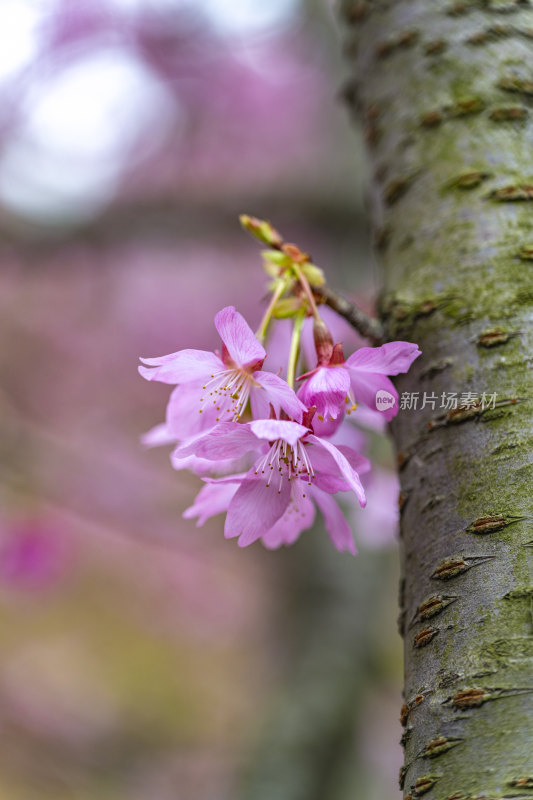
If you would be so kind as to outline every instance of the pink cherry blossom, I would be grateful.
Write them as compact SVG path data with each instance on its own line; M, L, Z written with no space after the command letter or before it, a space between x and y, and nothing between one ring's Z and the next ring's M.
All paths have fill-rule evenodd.
M331 495L313 485L306 485L299 481L293 481L290 500L284 513L273 526L260 537L264 546L270 550L293 544L303 531L311 527L315 518L315 504L321 510L327 532L336 549L356 554L351 529L337 503ZM207 483L200 491L193 504L182 514L187 519L198 518L197 526L203 525L207 519L219 513L226 512L241 483L244 476L234 475L220 480L206 479ZM243 547L249 542L239 539L238 544Z
M390 408L381 412L388 421L398 413L398 395L394 386L387 376L391 376L407 372L413 362L421 353L417 345L409 342L395 341L373 348L369 347L361 348L346 359L346 366L350 375L351 385L356 401L362 403L371 409L381 411L376 404L376 395L381 390L389 393L395 399Z
M387 376L406 372L412 363L421 353L416 344L399 341L373 348L369 347L360 348L345 360L341 345L337 344L330 350L327 360L322 357L314 370L300 377L299 380L307 379L298 392L298 396L308 407L315 406L318 414L326 423L337 420L337 425L329 424L328 428L332 433L339 423L345 409L349 413L357 408L357 403L361 403L371 409L380 413L389 421L398 413L398 397L395 387ZM385 410L376 406L376 394L381 391L388 393L390 404Z
M364 547L371 549L389 547L397 542L399 523L399 513L398 500L400 489L400 484L397 474L391 470L377 468L370 474L365 482L365 489L368 499L368 505L363 514L356 503L351 503L347 513L352 522L358 539Z
M193 519L197 517L197 527L203 526L208 519L220 513L226 512L229 505L233 497L239 486L240 481L245 475L233 475L231 480L227 479L220 481L207 481L195 498L194 503L184 511L182 516L186 519Z
M207 459L218 460L222 457L235 457L253 451L257 454L255 463L245 476L230 476L212 485L239 484L234 493L229 491L223 498L228 499L225 532L226 538L238 537L238 546L245 546L262 537L266 546L272 547L289 543L312 524L314 516L311 499L315 501L324 515L328 532L337 549L356 552L350 530L331 494L341 491L353 491L362 507L366 501L359 474L368 470L368 461L350 448L345 446L338 447L312 433L311 429L293 421L271 419L242 424L234 423L220 423L205 434L177 448L176 454L181 457L192 455ZM199 502L186 512L188 516L206 517L206 508L220 509L221 494L213 489L203 488Z
M267 340L267 357L264 366L270 371L284 375L289 354L292 328L292 319L279 319L269 332ZM320 309L320 315L331 334L335 342L342 342L344 350L351 351L362 345L363 341L350 324L329 307L322 305ZM301 371L311 370L318 360L313 334L313 319L309 317L304 320L301 336L299 366Z
M315 406L318 417L327 420L335 420L341 412L346 397L350 390L350 377L344 365L344 358L342 347L339 343L333 348L328 363L319 365L313 370L299 379L308 378L299 391L298 396L308 407Z
M222 354L198 350L188 349L157 358L140 358L146 366L139 366L139 372L146 380L155 380L171 384L179 384L172 394L168 405L166 425L168 432L178 440L183 440L223 420L236 421L241 417L250 399L253 414L257 417L268 417L271 405L277 414L282 410L293 419L301 420L305 407L285 381L277 375L261 370L267 353L242 316L231 306L222 309L215 317L215 326L222 340Z
M201 477L217 474L229 474L250 466L249 459L239 459L229 458L216 461L199 458L193 455L181 457L172 452L171 462L174 469L178 471L186 469ZM171 426L165 422L154 427L141 436L141 443L147 448L171 444L175 446L190 441L198 435L198 431L193 431L193 435L181 442L173 431Z

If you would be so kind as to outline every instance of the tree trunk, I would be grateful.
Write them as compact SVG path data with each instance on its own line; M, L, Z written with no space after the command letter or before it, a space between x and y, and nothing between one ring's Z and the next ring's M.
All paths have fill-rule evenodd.
M403 574L401 626L405 639L405 704L402 711L406 762L400 778L406 796L442 799L533 797L533 557L531 444L532 438L531 324L533 303L533 7L519 0L374 0L349 0L342 5L351 33L346 49L353 77L345 95L364 120L373 171L373 210L385 286L381 307L389 338L416 341L424 353L397 383L399 393L419 392L417 410L401 409L392 427L398 453L401 481ZM461 394L471 392L486 401L461 408ZM458 409L441 407L445 403L457 392Z

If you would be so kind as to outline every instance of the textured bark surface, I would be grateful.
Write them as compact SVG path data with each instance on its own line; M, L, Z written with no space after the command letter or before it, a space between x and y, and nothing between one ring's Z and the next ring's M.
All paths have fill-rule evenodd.
M342 9L350 28L346 49L352 77L345 95L365 125L373 173L373 212L385 286L382 309L389 337L419 342L423 355L397 384L400 392L419 392L418 410L401 410L393 426L401 477L403 573L401 628L405 637L405 705L403 709L405 765L401 778L405 796L444 799L533 797L533 560L532 392L531 363L533 291L533 5L513 0L397 0L390 2L347 0ZM448 411L440 407L442 393L497 393L497 408ZM435 409L426 399L435 396Z

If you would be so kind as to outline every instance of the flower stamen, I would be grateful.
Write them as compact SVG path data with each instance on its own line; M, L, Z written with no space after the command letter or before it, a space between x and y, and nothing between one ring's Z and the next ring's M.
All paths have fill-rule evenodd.
M345 398L345 404L348 406L346 410L347 416L357 409L358 405L355 399L352 389L350 388Z
M221 413L215 418L218 423L223 415L227 421L238 421L242 415L246 407L254 381L252 375L240 369L232 369L230 370L222 370L212 375L210 380L201 388L210 390L209 396L216 411ZM205 411L206 397L200 397L201 406L199 413ZM231 417L224 416L231 413Z
M314 471L304 444L299 440L293 445L279 438L271 446L266 455L256 464L255 475L264 474L267 467L269 468L268 478L265 484L266 488L270 486L275 469L279 474L278 493L281 493L284 478L289 482L296 479L305 479L310 486L315 476Z

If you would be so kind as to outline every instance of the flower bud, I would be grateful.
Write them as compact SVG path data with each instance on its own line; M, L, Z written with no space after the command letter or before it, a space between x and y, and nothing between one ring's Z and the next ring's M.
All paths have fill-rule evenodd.
M329 364L333 351L333 339L325 323L321 320L313 320L313 333L315 346L319 365L324 365Z
M277 302L274 308L273 316L278 319L291 318L295 316L298 311L302 308L302 300L298 297L288 297L282 299Z
M260 241L269 246L277 249L281 248L283 244L283 240L281 236L271 224L270 222L243 214L239 217L242 227Z
M345 362L345 358L343 352L342 344L339 343L334 345L331 356L330 361L330 365L343 365Z
M320 268L310 262L302 264L301 269L302 272L310 285L317 287L325 285L325 277L323 272Z
M305 263L309 261L309 255L301 251L297 245L288 243L289 244L283 244L282 247L283 252L294 262L301 264Z
M279 250L262 250L263 263L263 267L267 274L273 277L277 277L285 270L291 266L293 262L291 260L286 254Z

